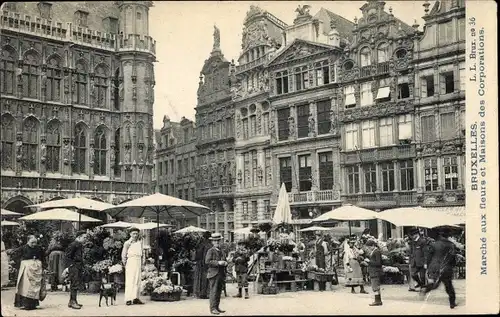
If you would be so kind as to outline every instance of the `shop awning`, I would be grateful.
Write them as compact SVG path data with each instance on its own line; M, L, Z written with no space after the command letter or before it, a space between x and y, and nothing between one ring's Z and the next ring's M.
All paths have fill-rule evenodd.
M377 94L376 99L382 99L389 98L390 96L390 87L388 86L384 87L380 87L378 90Z

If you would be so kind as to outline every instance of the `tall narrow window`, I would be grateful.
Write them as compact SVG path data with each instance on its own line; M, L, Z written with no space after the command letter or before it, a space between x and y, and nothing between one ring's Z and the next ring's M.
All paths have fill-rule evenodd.
M385 146L392 145L393 143L393 118L381 118L379 122L380 145L381 146Z
M421 78L421 96L425 98L426 97L430 97L434 96L435 92L434 85L434 75L429 75Z
M280 163L280 184L279 186L284 183L286 188L287 192L290 192L292 188L292 168L291 159L292 158L289 157L285 158L281 158L279 159Z
M86 172L86 165L87 159L86 155L87 155L86 129L84 125L80 123L76 125L75 130L75 137L74 141L75 157L74 173L85 174Z
M243 177L244 177L243 181L244 183L244 187L250 187L251 183L250 184L251 173L250 175L251 170L250 161L250 155L247 151L245 154L244 152L244 168Z
M228 137L232 137L233 135L233 123L232 118L226 118L226 127L227 135Z
M370 66L371 64L371 51L367 46L360 51L360 57L361 67Z
M60 166L60 158L61 140L61 136L60 123L56 120L51 120L47 126L47 140L46 153L47 153L45 165L47 169L47 172L59 172Z
M309 104L304 104L306 105L299 105L297 108L297 130L298 138L303 138L308 136L309 130Z
M453 25L452 20L446 22L438 24L439 40L439 44L448 44L454 42L455 38L454 40Z
M243 202L242 205L242 220L244 221L248 221L249 216L248 213L248 202Z
M345 125L346 150L353 150L357 148L358 146L358 124L356 123L349 123Z
M450 112L450 113L441 114L440 116L441 122L441 138L442 140L446 140L453 139L456 135L455 113L454 112Z
M254 187L258 185L258 181L257 176L258 178L257 171L258 163L257 156L257 152L258 151L254 150L251 152L252 160L252 186Z
M318 135L321 135L326 134L330 132L331 124L331 101L329 100L325 100L317 102L317 113L318 131Z
M412 115L410 114L406 114L404 115L400 115L398 119L398 138L400 141L403 140L411 140L412 138Z
M466 75L465 66L465 62L461 62L459 65L460 86L460 88L461 91L466 91Z
M466 30L465 23L465 17L463 18L459 18L458 21L458 31L457 29L458 35L458 40L461 41L465 41L466 39L466 35L465 35Z
M316 78L316 85L319 86L327 84L331 82L330 77L330 66L328 62L329 61L324 61L315 64Z
M107 148L106 135L104 128L98 127L95 133L94 138L94 156L95 154L94 163L94 175L106 175Z
M39 142L39 122L33 117L29 117L23 121L23 149L22 166L23 170L28 171L36 171L38 163L37 155Z
M452 71L448 72L445 72L441 74L440 75L440 93L443 94L449 94L454 92L455 88L454 75Z
M347 168L346 166L347 182L348 183L347 190L348 194L355 194L360 192L359 173L359 167L357 166L348 166Z
M371 81L367 83L362 83L361 85L360 98L360 105L363 106L368 106L373 104L373 97Z
M382 176L382 191L387 192L392 191L395 189L394 168L394 164L391 162L386 162L388 163L384 163L380 164Z
M0 63L0 83L1 93L10 95L14 94L14 85L15 63L15 52L9 49L6 48L2 49Z
M87 94L88 80L87 69L86 65L81 62L76 64L76 72L75 76L76 82L76 87L74 98L74 102L81 105L86 105L87 103Z
M333 189L333 167L332 152L327 152L318 154L319 164L319 180L320 190L329 190Z
M120 83L120 73L119 69L117 69L114 76L113 81L113 94L114 110L120 110L120 101L121 103L120 96L120 89L124 89L119 85L124 85Z
M115 146L114 149L115 153L114 170L114 176L116 177L120 177L121 175L121 168L119 164L120 160L121 138L121 132L120 128L118 128L115 133L114 142ZM164 163L165 169L167 166L167 162ZM161 168L162 167L160 164L160 174L162 173Z
M271 151L268 149L266 149L265 152L265 169L264 171L265 185L268 186L271 184L272 176L272 162Z
M288 93L288 92L289 82L288 84L289 79L288 78L289 76L287 71L284 71L276 73L276 92L278 95Z
M437 191L439 182L438 179L437 158L430 158L424 160L424 168L425 190L428 191Z
M262 135L269 135L269 123L270 125L269 118L269 113L267 112L262 114Z
M426 143L428 142L432 142L436 140L435 118L435 117L436 116L433 115L429 116L422 116L421 119L421 128L422 142Z
M290 109L288 108L283 108L285 109L280 109L277 111L278 123L278 138L280 141L283 140L287 140L289 136L289 124L288 120L290 115Z
M344 104L345 108L351 108L356 106L355 91L355 89L353 85L349 85L349 86L344 87L344 96L345 100Z
M403 76L399 77L398 78L398 85L397 87L398 99L405 99L410 97L410 92L408 80L408 75Z
M412 159L407 161L404 161L400 162L400 172L401 190L406 191L413 190L414 188L414 168Z
M370 148L375 146L375 121L373 120L369 120L367 121L363 121L362 124L362 140L363 148Z
M458 188L458 170L457 157L455 156L453 157L445 157L443 158L444 162L443 167L444 165L444 180L445 190L454 190Z
M383 43L379 45L377 49L377 59L378 63L382 63L390 61L389 60L389 51L388 53L389 46L387 43Z
M251 115L249 118L249 122L250 126L249 129L250 131L249 136L252 137L256 135L257 129L256 121L256 117L255 115Z
M105 68L101 66L96 69L95 74L95 83L97 92L97 105L102 108L106 108L107 106L108 86L108 76L109 76L106 69Z
M23 81L23 96L25 97L37 99L38 98L39 82L39 65L40 61L37 55L28 52L25 56L23 63L23 75L22 73Z
M51 58L47 64L47 70L46 93L46 99L49 101L60 101L61 97L61 90L60 92L62 77L62 72L60 60L59 58Z
M302 90L310 88L309 87L309 75L307 66L295 69L295 90L298 91Z
M299 189L301 192L304 191L310 191L312 186L311 160L311 156L309 155L302 155L298 157L299 161Z
M9 114L5 114L1 116L0 126L1 124L1 136L0 134L1 142L1 168L5 170L14 170L14 160L15 156L14 149L14 145L16 140L15 127L15 121L13 117Z
M365 192L368 193L372 193L376 191L377 189L376 167L375 164L365 164L364 166L363 164L363 169L365 184Z
M243 135L243 139L248 139L249 135L249 129L248 118L243 118L242 121Z
M182 160L180 159L178 159L177 162L177 176L179 177L183 176Z

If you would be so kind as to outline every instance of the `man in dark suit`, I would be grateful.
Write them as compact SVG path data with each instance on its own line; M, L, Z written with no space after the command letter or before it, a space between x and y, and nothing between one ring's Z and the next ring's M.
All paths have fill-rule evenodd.
M369 260L367 269L373 291L375 295L375 299L373 303L369 304L371 306L382 306L381 295L380 290L381 278L383 274L382 265L382 257L381 252L374 240L368 239L365 244L365 251L367 256Z
M67 269L68 279L70 282L70 299L68 305L69 308L76 309L81 309L82 305L78 303L77 298L77 293L79 289L83 288L82 280L83 262L83 244L85 231L78 231L75 240L68 247L65 254L65 262L67 266L66 271Z
M424 289L424 295L440 286L441 281L445 286L446 293L448 294L450 307L452 309L456 307L456 294L452 283L453 273L453 269L456 264L456 249L454 244L449 239L449 231L447 228L439 229L439 238L428 247L426 251L428 261L427 263L429 282Z
M222 237L219 233L213 233L210 239L213 245L208 251L206 255L205 262L208 266L207 277L209 281L209 292L210 312L215 315L226 312L219 308L220 303L221 295L223 288L223 284L225 281L225 272L227 264L223 251L219 249L219 244Z
M409 262L410 276L416 283L415 287L417 288L421 288L425 286L426 267L425 250L428 246L428 242L426 238L420 234L420 233L417 227L410 232L410 238L408 242L410 247ZM416 291L414 287L410 285L409 290L412 291ZM409 283L411 285L411 280L410 278Z

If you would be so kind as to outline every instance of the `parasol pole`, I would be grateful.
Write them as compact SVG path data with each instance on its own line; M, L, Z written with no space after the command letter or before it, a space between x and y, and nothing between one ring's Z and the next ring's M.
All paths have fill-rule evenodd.
M157 212L157 218L156 216L157 224L157 250L158 254L157 258L158 272L158 276L160 276L160 242L159 225L159 209Z
M81 212L79 209L80 212L78 212L79 216L78 226L78 230L81 230Z
M351 230L351 222L349 219L348 224L349 232L349 236L351 236L352 235Z

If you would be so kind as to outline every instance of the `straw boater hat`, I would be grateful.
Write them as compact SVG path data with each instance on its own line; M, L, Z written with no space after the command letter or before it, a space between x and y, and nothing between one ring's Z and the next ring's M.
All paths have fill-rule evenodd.
M210 238L210 240L214 241L218 241L222 239L222 237L220 233L213 233Z

